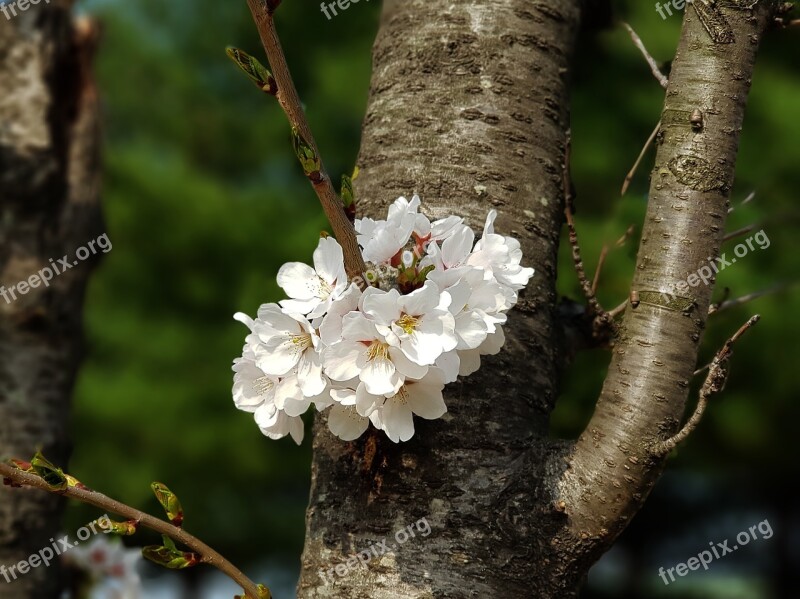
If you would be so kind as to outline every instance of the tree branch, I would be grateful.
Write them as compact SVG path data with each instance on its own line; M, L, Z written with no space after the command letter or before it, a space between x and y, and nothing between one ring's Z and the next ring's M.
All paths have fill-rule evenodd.
M682 418L714 287L710 286L689 287L687 278L707 256L719 256L723 238L742 122L759 43L769 26L776 7L774 2L760 1L750 8L737 4L688 5L681 36L669 79L641 241L631 288L636 293L624 315L607 374L594 414L568 457L559 491L569 523L568 531L555 540L561 544L581 543L581 557L591 564L610 545L640 508L663 471L664 460L653 456L649 448L677 430Z
M53 494L70 498L136 522L144 527L164 535L184 545L201 556L201 562L213 566L241 586L249 599L264 599L259 594L257 586L237 568L214 549L179 527L129 506L91 489L72 486L62 490L56 490L39 476L19 469L5 462L0 462L0 476L16 485L35 488Z
M695 430L701 420L707 406L710 397L722 391L727 380L728 374L726 363L732 353L732 347L745 332L760 320L760 315L755 315L748 320L731 338L727 340L722 349L717 353L709 366L709 372L699 394L699 398L695 410L690 418L677 434L666 440L655 444L652 449L652 454L657 457L663 457L670 453Z
M273 12L279 2L260 0L247 0L251 12L257 28L277 85L276 97L291 126L298 131L319 157L320 153L306 117L275 28ZM362 288L365 284L364 275L366 268L357 242L354 228L346 214L341 200L335 190L329 177L321 163L319 174L310 180L337 240L343 248L345 268L349 278L357 281Z

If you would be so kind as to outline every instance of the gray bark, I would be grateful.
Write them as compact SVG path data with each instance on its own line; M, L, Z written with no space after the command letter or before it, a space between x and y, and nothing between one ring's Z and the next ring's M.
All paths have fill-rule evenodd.
M545 560L556 515L547 510L553 488L545 484L547 419L557 395L558 340L554 324L556 252L563 215L561 167L568 116L566 75L579 15L578 0L535 2L520 0L446 2L441 0L388 0L374 49L373 77L360 154L356 194L360 214L382 218L394 198L418 192L430 218L458 213L479 232L490 208L499 210L498 231L520 238L528 264L537 264L537 273L510 318L505 349L470 378L447 387L448 416L432 423L417 420L417 434L410 442L395 446L382 434L372 434L350 445L333 438L319 422L315 428L313 480L299 597L381 598L545 596L552 583ZM417 522L424 517L433 529L429 536L413 538L368 565L327 581L319 575L380 540L396 545L395 532Z
M389 0L374 49L373 78L360 155L357 197L360 213L380 218L394 197L419 192L431 218L460 213L478 230L489 208L499 209L498 229L521 239L527 261L539 269L508 325L508 344L500 356L486 360L479 373L448 388L449 415L441 422L418 421L418 433L411 442L396 446L375 432L350 445L331 437L321 422L315 423L313 475L299 598L575 597L591 565L613 542L640 507L663 469L664 459L653 456L650 447L676 431L682 414L713 287L693 288L687 296L664 302L657 293L680 282L720 249L741 124L757 48L775 9L774 2L720 2L698 9L689 6L668 89L649 204L633 286L643 301L624 316L607 380L591 423L575 445L547 440L547 421L557 396L557 374L562 362L555 308L555 260L563 209L561 171L568 120L566 79L580 10L578 1L540 2L471 0L457 4L435 0ZM394 533L425 518L432 532L399 544ZM372 557L367 568L357 565L353 556L385 540L392 552Z
M65 3L33 6L9 20L0 17L0 246L0 284L7 289L35 273L98 236L103 231L99 208L99 140L96 95L87 70L95 35L87 23L74 24ZM81 314L84 291L94 260L89 260L53 279L50 285L30 289L28 293L0 299L0 459L15 457L29 459L39 447L54 462L65 465L70 451L67 429L70 395L82 353ZM59 533L62 503L58 497L33 490L13 490L0 486L0 565L15 565L51 543L49 539ZM9 584L0 578L3 598L24 599L56 598L61 590L57 564L47 568L40 566Z

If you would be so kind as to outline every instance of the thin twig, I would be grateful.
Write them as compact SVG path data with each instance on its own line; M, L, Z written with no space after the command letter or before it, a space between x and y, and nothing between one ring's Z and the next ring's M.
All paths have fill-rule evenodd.
M723 237L723 242L726 242L747 234L763 226L763 223L754 223L744 227L726 234L724 238Z
M667 90L668 84L668 79L661 71L657 63L647 50L642 40L629 24L625 22L621 23L625 27L634 43L640 51L650 67L652 73L663 89Z
M621 195L624 196L633 178L649 148L655 139L661 127L661 121L659 121L645 143L633 166L626 176L621 189Z
M277 85L276 98L284 111L292 127L296 127L302 136L320 157L319 150L310 128L278 37L271 9L264 0L246 0L257 28ZM354 228L347 216L342 203L332 184L329 176L321 165L319 176L310 180L337 239L343 249L346 273L351 280L357 280L363 288L366 268L357 242Z
M627 242L633 235L635 231L635 225L631 224L626 231L615 243L615 247L620 248L624 246Z
M603 267L609 251L608 245L604 245L601 251L598 261L591 287L592 293L596 294L601 273Z
M608 312L609 317L613 319L623 313L627 306L629 300L626 300Z
M705 381L700 391L697 405L693 414L677 434L670 438L653 446L651 451L654 456L663 456L668 454L672 451L695 430L701 420L710 398L724 389L728 375L727 362L731 355L733 346L743 334L760 320L760 315L755 315L739 328L735 334L725 342L708 367L709 371ZM702 372L702 368L695 373Z
M716 304L712 304L709 309L709 315L715 314L727 309L744 304L770 294L778 293L787 289L796 283L784 284L779 285L730 300L727 300Z
M568 229L573 261L580 285L591 310L594 315L604 314L604 311L597 300L593 290L592 283L588 280L583 263L573 216L573 197L570 178L571 152L571 129L566 132L565 153L563 171L563 183L565 202L565 216Z
M170 523L147 514L93 490L75 486L60 490L56 490L47 484L41 477L14 467L5 462L0 462L0 476L20 486L31 487L73 499L136 522L144 527L164 535L189 548L201 557L201 562L213 566L238 584L250 599L259 599L259 593L256 585L242 572L215 550L192 535Z
M756 197L756 192L752 191L738 206L731 206L728 210L729 214L733 212L738 208L740 208L752 201Z

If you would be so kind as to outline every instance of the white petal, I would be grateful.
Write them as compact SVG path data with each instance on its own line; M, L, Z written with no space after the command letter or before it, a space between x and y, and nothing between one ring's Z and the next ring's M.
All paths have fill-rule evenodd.
M299 349L297 344L287 335L272 337L269 342L264 345L264 354L260 355L257 364L266 374L277 376L282 376L286 374L296 366L302 353Z
M398 302L400 295L398 291L392 288L389 292L374 288L369 288L363 292L360 304L361 311L372 319L377 323L387 325L400 316L400 310L398 306Z
M414 291L411 293L400 298L400 305L402 312L412 315L423 315L435 309L439 303L440 299L440 292L438 286L432 281L426 281L423 287Z
M459 352L453 351L444 353L435 361L435 367L442 371L445 383L451 383L456 381L459 375L460 365L460 361Z
M393 347L389 347L389 355L398 372L405 377L416 379L421 379L427 374L428 366L419 364L412 361L398 348Z
M442 259L444 263L448 268L460 266L465 263L466 260L473 248L474 240L474 233L470 228L465 227L444 241L442 245Z
M358 356L365 352L365 347L362 343L354 342L344 341L326 348L323 352L323 363L325 373L332 379L336 381L346 381L358 376L361 371L357 363Z
M328 426L332 433L344 441L352 441L360 437L367 430L369 423L369 419L360 415L353 406L346 406L338 404L333 406L328 417Z
M323 376L321 362L319 354L310 349L305 352L298 364L298 369L297 374L303 394L307 399L318 395L323 392L326 386L327 382Z
M335 239L331 237L321 238L313 256L314 264L317 274L329 284L339 281L345 274L342 248Z
M406 398L396 395L387 400L382 409L381 414L381 418L383 422L383 428L389 438L396 443L409 440L414 435L414 426L412 412L409 404Z
M365 385L368 392L375 395L380 395L393 392L395 390L398 377L394 364L389 359L374 358L368 362L360 374L360 379Z
M477 348L485 341L488 332L488 328L481 314L476 311L467 311L460 314L455 318L456 324L456 333L458 337L458 345L455 347L460 350L473 349Z
M468 376L477 371L480 367L480 351L477 349L473 350L459 351L458 354L460 362L459 371L459 376Z
M292 262L283 265L280 269L277 276L277 283L286 293L290 298L299 299L309 299L315 297L319 289L319 278L314 269L304 263L296 262Z
M429 384L424 381L414 384L407 385L408 395L408 400L412 411L420 417L430 420L438 419L445 414L447 410L442 393L444 385L435 380Z

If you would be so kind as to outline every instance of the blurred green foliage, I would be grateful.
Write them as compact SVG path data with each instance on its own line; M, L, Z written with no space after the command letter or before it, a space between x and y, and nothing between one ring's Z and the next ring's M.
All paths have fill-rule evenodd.
M289 126L272 98L257 91L226 57L224 48L232 43L259 58L264 57L245 3L202 0L87 0L79 5L102 20L106 32L96 67L104 101L106 129L105 214L113 247L92 282L85 311L90 353L76 389L73 428L75 448L70 470L87 484L122 500L159 513L149 482L163 480L183 500L187 528L239 562L272 554L296 561L301 551L309 480L310 442L298 448L289 440L274 442L262 437L249 415L235 410L230 397L230 362L241 351L245 330L230 317L239 310L254 314L260 303L279 299L274 276L283 261L308 261L325 219L291 152ZM622 27L583 42L576 65L573 108L574 179L578 192L577 222L587 268L593 269L602 246L617 240L632 223L640 232L653 153L648 154L625 198L618 197L622 180L659 117L664 95ZM737 348L731 381L723 398L714 401L700 430L679 454L677 467L781 471L792 458L778 445L800 416L794 399L798 292L765 298L712 319L702 354L707 359L755 309L765 317ZM778 32L767 41L756 72L741 147L734 203L756 189L758 199L732 214L731 229L763 220L771 248L754 251L721 275L718 290L728 285L734 297L795 279L799 258L792 250L796 193L800 186L800 121L792 117L800 91L788 48L797 42L797 33ZM361 3L328 22L315 2L293 1L280 6L277 25L312 125L333 180L353 169L369 86L370 48L377 29L379 2ZM582 354L563 382L565 393L553 417L553 434L575 437L589 417L609 358L603 351ZM619 4L619 16L632 24L659 62L671 60L679 33L680 16L662 20L649 2ZM598 296L610 308L626 299L638 238L610 254ZM567 246L562 244L560 293L580 298ZM94 516L93 512L72 505L68 527L74 530Z

